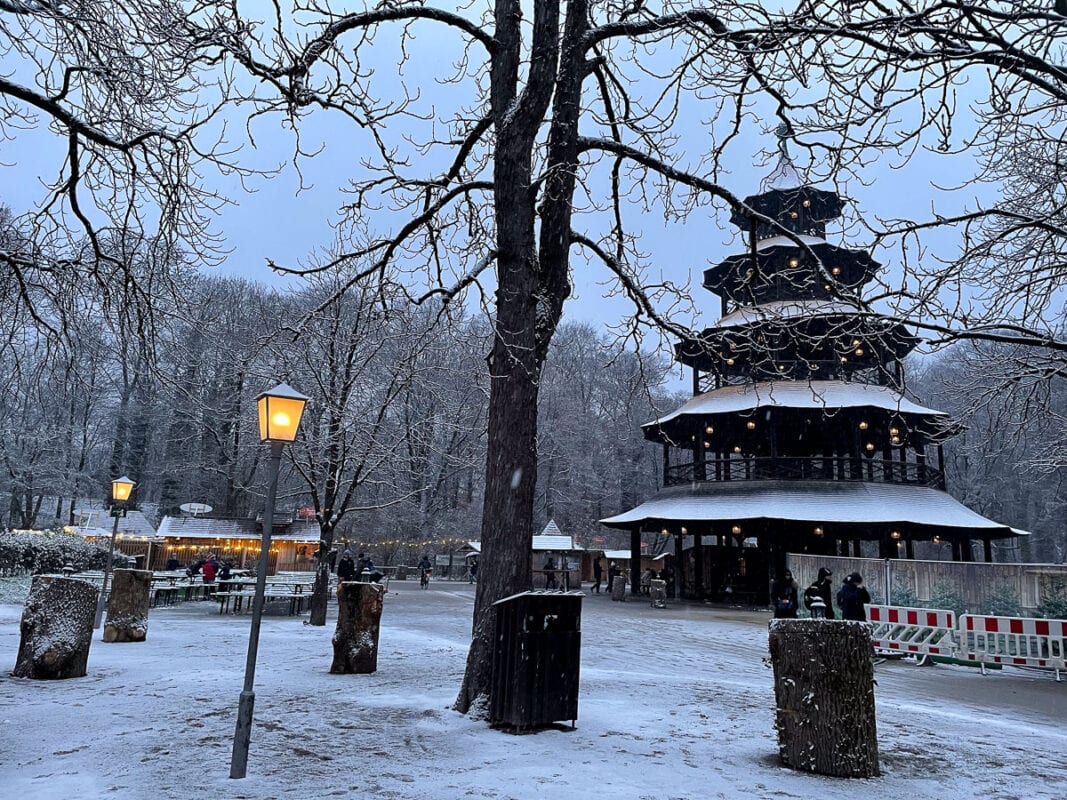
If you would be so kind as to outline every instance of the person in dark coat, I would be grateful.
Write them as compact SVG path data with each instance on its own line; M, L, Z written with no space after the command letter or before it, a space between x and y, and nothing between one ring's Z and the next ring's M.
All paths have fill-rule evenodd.
M598 557L593 560L593 570L594 584L593 589L595 593L600 593L600 589L603 575L603 568L601 563L601 559Z
M346 549L337 563L336 572L339 582L351 581L356 572L356 565L352 555L351 551Z
M168 571L176 571L180 569L181 565L178 559L174 555L170 555L166 561L165 570Z
M545 577L545 589L557 589L556 572L556 566L552 557L549 557L544 565L543 570Z
M854 572L847 576L837 595L837 601L841 611L842 619L860 621L866 621L865 604L869 604L871 600L870 594L865 587L860 573Z
M812 617L822 617L828 619L835 619L832 601L832 571L826 568L820 568L817 579L805 590L804 599L805 606L811 613Z
M775 618L796 618L799 605L798 594L798 585L789 570L785 570L781 578L772 584L772 601Z

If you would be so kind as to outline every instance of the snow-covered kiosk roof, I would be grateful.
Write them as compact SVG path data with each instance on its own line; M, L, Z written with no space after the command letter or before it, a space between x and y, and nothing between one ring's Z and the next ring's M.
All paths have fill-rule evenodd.
M984 537L997 538L1018 535L1010 527L988 519L968 508L944 491L922 486L854 481L757 481L697 483L663 489L655 497L624 513L600 520L603 525L619 528L647 527L656 528L696 521L713 521L735 523L780 520L817 525L878 526L882 527L905 526L914 533L917 528L925 529L932 536L944 529L971 531ZM826 532L833 539L832 529Z

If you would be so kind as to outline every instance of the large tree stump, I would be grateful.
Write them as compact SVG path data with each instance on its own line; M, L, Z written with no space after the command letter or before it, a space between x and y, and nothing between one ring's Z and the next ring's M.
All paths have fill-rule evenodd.
M141 642L146 639L147 633L152 572L144 570L118 569L112 572L112 583L103 635L103 642Z
M771 622L769 642L775 683L776 717L780 757L784 764L795 769L840 777L870 777L879 775L871 636L869 627L863 623L844 621L780 619Z
M37 679L61 679L85 676L93 629L98 592L94 585L85 581L57 576L34 576L21 620L21 640L12 676Z
M338 674L360 674L376 672L380 622L383 605L384 588L381 584L350 582L344 582L338 585L338 619L333 641L334 656L330 672Z
M627 580L621 575L615 577L612 583L611 597L612 601L626 601Z

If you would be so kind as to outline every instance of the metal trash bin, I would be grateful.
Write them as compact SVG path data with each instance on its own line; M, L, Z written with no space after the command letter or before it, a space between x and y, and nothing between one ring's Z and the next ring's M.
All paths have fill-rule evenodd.
M495 602L495 631L491 679L490 724L517 732L550 726L557 722L569 720L573 728L577 719L580 661L580 625L582 592L555 592L533 591L520 593Z
M652 579L650 582L650 603L652 608L666 608L666 601L667 597L666 586L666 581L661 579Z

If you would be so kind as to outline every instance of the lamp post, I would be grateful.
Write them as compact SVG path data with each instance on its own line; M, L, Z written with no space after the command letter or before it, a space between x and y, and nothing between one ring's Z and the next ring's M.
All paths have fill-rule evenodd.
M97 605L94 621L94 629L101 628L112 565L112 561L115 541L118 533L119 519L125 515L126 503L129 499L135 482L124 476L112 481L112 505L110 513L114 520L112 533L109 544L108 559L105 567L102 586Z
M243 688L240 697L230 769L230 779L246 777L255 696L253 688L267 572L281 454L285 443L294 441L304 408L309 399L285 384L281 384L257 397L260 434L261 441L271 444L268 471L268 485L263 520L263 528L257 577L252 609L252 617Z

